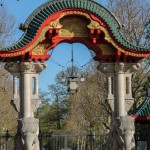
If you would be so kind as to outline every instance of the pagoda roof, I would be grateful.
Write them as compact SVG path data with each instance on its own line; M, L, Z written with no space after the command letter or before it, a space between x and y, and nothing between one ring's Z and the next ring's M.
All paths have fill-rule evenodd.
M145 48L136 46L127 41L124 37L120 31L121 26L120 25L120 24L116 18L110 11L100 4L92 0L56 0L54 1L49 1L38 7L28 18L23 25L27 28L25 28L23 36L13 45L5 48L1 48L0 51L6 52L10 52L14 50L19 49L25 46L31 42L34 38L38 32L39 29L43 22L50 16L55 13L64 9L67 9L76 8L90 11L90 12L95 14L101 18L108 26L111 32L113 37L123 46L128 49L139 52L147 52L150 50Z
M136 120L140 122L141 121L150 121L150 97L146 97L148 98L145 98L143 102L136 110L131 113L131 117L135 118Z

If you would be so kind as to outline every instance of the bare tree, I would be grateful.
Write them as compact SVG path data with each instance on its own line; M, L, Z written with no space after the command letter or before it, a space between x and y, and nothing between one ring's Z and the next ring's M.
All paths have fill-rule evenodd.
M147 34L149 30L148 26L149 22L150 14L150 4L149 0L123 0L125 1L119 0L108 0L109 4L108 6L109 8L114 14L118 19L122 25L122 26L121 30L126 39L132 43L138 46L143 46L148 47L149 45L149 34ZM141 69L133 75L132 85L133 87L133 97L135 98L134 101L135 101L134 105L135 109L141 102L146 95L147 88L149 83L150 72L150 68L149 66L150 62L150 58L149 57L147 58L142 60L141 63Z
M10 102L11 104L12 92L12 79L9 73L5 70L3 65L0 65L0 95L0 116L1 120L0 127L0 133L3 133L7 131L5 130L9 130L10 132L14 132L16 130L17 120L17 115L14 109L11 105Z
M4 5L0 7L0 15L1 13L0 18L0 47L7 46L10 44L12 44L14 42L13 35L14 35L16 26L15 27L16 23L15 25L16 20L15 22L15 18L12 14L11 15L8 11L5 5Z
M106 81L104 75L95 71L95 69L89 70L89 66L88 69L88 73L86 73L86 82L79 85L80 87L79 91L74 95L70 95L69 100L69 114L67 124L67 128L68 132L79 134L83 133L86 134L102 134L106 133L110 122L109 121L109 117L110 113L109 108L105 101L106 97L106 88L105 90L106 85Z
M8 72L4 69L4 65L6 64L0 63L0 109L0 116L1 120L0 127L0 133L2 133L6 131L7 129L13 131L13 133L16 129L17 119L17 115L15 111L11 105L12 92L12 78ZM13 15L9 14L5 6L4 5L0 7L0 47L4 47L13 42L12 37L14 33L15 25L15 19Z
M119 0L108 0L108 7L115 15L118 19L122 25L121 31L122 31L127 40L134 44L138 46L144 44L145 40L144 41L145 36L144 31L145 33L145 24L148 20L150 15L150 5L149 0L123 0L125 1Z

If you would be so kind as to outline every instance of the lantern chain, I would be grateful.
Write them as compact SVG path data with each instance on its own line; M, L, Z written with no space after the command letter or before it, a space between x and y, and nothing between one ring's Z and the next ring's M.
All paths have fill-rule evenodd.
M49 61L63 68L65 68L67 66L68 62L67 61L66 66L64 66L59 63L52 58L51 58L50 57ZM71 51L72 54L71 55L72 59L71 57L72 69L74 66L74 59L73 54L74 56L73 49L73 43L72 45L72 53ZM78 66L79 66L82 68L86 66L92 62L93 61L93 57L91 60L84 64L85 65L80 66L79 64L77 61ZM51 55L51 57L53 56L52 55L54 51L54 50L53 48ZM91 55L92 58L92 54L89 49L88 49ZM73 73L73 70L72 71Z
M74 58L73 47L73 43L72 46L72 51L71 56L72 54L71 58L72 57L71 61L72 65L72 70L71 74L73 77L74 69Z

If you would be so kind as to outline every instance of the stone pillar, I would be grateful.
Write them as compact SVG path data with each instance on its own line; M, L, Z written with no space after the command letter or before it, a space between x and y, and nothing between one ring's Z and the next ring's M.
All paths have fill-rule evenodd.
M134 150L135 145L134 142L134 119L129 116L127 114L131 107L133 103L132 92L131 83L131 79L132 73L136 71L140 68L140 64L138 63L100 63L98 67L99 70L105 74L106 74L108 81L108 96L107 100L111 107L112 111L114 115L112 117L112 129L109 136L108 144L108 150ZM113 87L114 91L112 92L111 93L112 82L113 82ZM110 78L114 79L111 82Z
M38 94L38 77L36 75L35 79L35 83L34 81L35 87L35 94L39 95Z
M108 94L107 99L109 104L110 104L112 111L114 111L114 118L116 118L122 116L126 116L128 111L129 111L133 103L132 93L131 82L131 78L132 74L140 68L140 64L138 63L100 63L98 67L98 71L99 70L106 75L108 82ZM111 89L112 87L113 89L113 90Z
M115 84L116 82L115 89L115 96L116 104L117 108L116 113L117 116L116 117L128 115L125 112L125 80L124 63L115 63Z
M22 92L21 90L22 98L21 105L23 108L21 109L24 109L20 111L22 111L22 116L25 117L31 117L32 110L31 109L32 105L31 107L31 94L32 90L30 85L31 81L30 74L26 73L23 73L22 76L22 82L21 80L22 84Z
M38 94L38 74L43 71L46 67L45 63L21 62L23 63L6 63L5 67L14 77L14 91L13 89L14 95L12 101L12 103L19 115L18 120L18 134L16 135L21 135L16 137L17 140L15 149L18 150L22 149L25 150L39 150L38 131L39 133L39 120L34 118L34 113L37 109L41 101L40 100ZM35 78L35 82L33 84L32 82L32 78ZM35 87L35 92L32 92L32 87ZM18 82L17 80L19 80L19 84Z

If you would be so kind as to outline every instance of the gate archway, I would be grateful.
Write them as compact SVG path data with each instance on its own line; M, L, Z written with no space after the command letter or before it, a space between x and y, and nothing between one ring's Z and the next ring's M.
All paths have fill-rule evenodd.
M108 97L107 99L113 111L114 128L117 129L112 131L115 135L115 139L109 141L109 143L117 142L116 147L120 145L120 141L117 136L122 137L126 143L121 145L126 149L130 146L130 150L135 144L130 141L133 137L134 124L134 120L127 115L127 111L130 109L133 100L131 86L131 77L132 73L140 68L139 60L148 56L150 53L149 49L147 49L133 45L124 38L120 31L121 26L120 24L113 14L101 5L91 0L56 0L47 2L35 10L29 17L24 24L20 24L20 29L24 31L24 33L20 40L12 46L0 49L0 59L2 62L6 62L5 68L14 76L14 96L12 100L15 107L19 114L18 128L21 133L24 144L20 144L16 149L21 149L19 147L29 150L34 149L39 149L38 134L38 120L34 118L34 114L40 102L38 94L38 74L43 71L46 66L45 61L51 58L47 51L49 51L60 43L65 42L71 43L78 42L84 44L95 53L94 60L100 63L98 69L106 74L108 78ZM34 82L35 92L32 94L32 77L36 81ZM18 87L17 83L18 77L20 80L20 93L18 93L17 88ZM130 136L126 135L122 135L124 130L127 130L127 133L130 133ZM119 128L123 132L118 132ZM108 148L111 149L112 145Z

